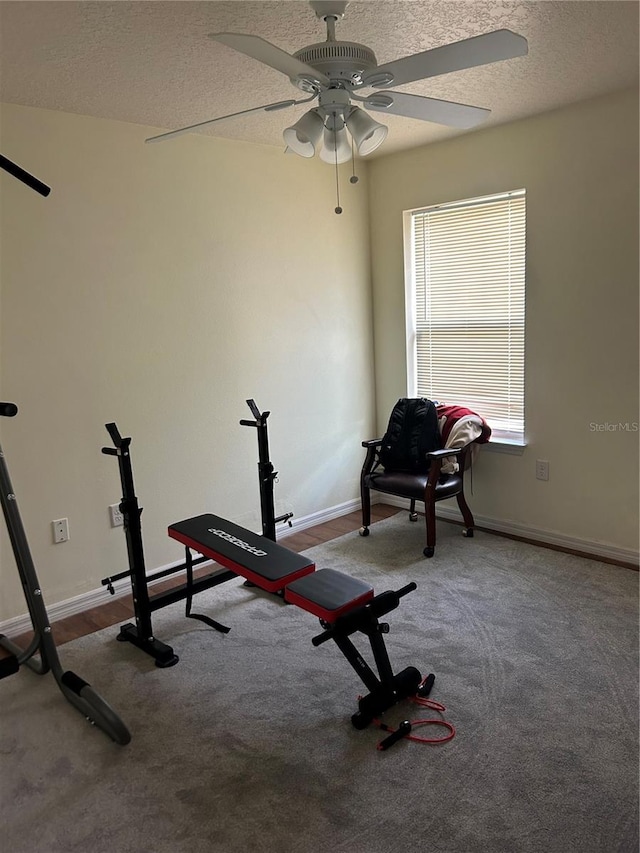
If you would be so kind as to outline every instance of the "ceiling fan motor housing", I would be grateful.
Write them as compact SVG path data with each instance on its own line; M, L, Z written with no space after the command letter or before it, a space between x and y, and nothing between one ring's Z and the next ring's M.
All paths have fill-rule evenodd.
M371 49L364 45L352 42L338 41L326 41L305 47L293 54L295 58L323 73L332 80L338 81L356 86L361 84L363 74L377 67L377 61L375 55ZM298 80L292 79L293 84L300 86Z

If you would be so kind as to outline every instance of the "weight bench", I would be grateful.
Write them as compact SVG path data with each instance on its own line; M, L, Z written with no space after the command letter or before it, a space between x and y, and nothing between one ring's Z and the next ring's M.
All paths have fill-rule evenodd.
M187 575L191 576L194 551L224 567L231 578L237 576L243 577L255 586L268 592L281 594L286 602L299 607L319 618L323 632L312 639L314 647L332 639L368 689L369 694L359 699L358 712L350 718L356 728L365 728L378 715L406 697L417 694L425 696L433 683L433 675L425 679L425 688L419 688L423 677L415 667L408 667L394 676L383 637L389 630L388 624L379 622L379 617L398 607L401 597L416 589L416 584L412 583L397 591L390 591L375 595L372 585L332 569L317 569L312 561L240 526L213 514L204 514L170 525L168 535L185 546ZM369 640L377 670L377 675L359 652L350 638L356 631L365 634ZM219 630L228 631L227 627L213 623Z

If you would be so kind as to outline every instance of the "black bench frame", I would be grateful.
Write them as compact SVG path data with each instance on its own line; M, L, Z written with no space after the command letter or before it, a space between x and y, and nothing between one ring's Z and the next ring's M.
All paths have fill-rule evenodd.
M401 597L416 589L414 582L397 591L386 591L374 597L372 587L333 570L315 571L314 564L275 543L275 523L289 520L291 513L274 518L273 483L277 475L268 458L267 418L270 412L260 413L252 400L247 400L256 421L240 421L242 425L257 427L259 447L259 472L263 533L262 537L217 516L203 515L169 526L169 535L185 546L185 562L150 575L146 574L140 517L142 512L135 494L130 450L131 438L122 438L114 422L106 425L115 447L104 447L101 452L118 458L123 495L120 507L123 516L130 570L102 580L114 594L113 582L129 575L132 584L135 622L122 625L117 640L130 642L154 658L157 667L170 667L180 660L171 647L153 635L151 612L186 598L186 616L200 620L226 634L230 629L207 616L191 613L192 595L241 576L246 583L283 596L285 600L319 617L323 632L311 640L315 646L332 639L370 692L359 700L357 713L351 717L355 728L366 728L375 717L406 697L420 692L426 696L434 677L429 675L423 688L421 673L413 666L394 674L383 637L390 627L378 618L397 607ZM173 589L153 595L149 593L148 583L182 571L186 572L186 581ZM283 563L286 569L274 578L260 573L247 555L257 551L267 556L272 565ZM333 599L321 606L317 593L326 572L337 576L338 590ZM350 637L359 631L369 640L377 673L363 658ZM215 570L199 578L194 578L194 567L211 560L216 566ZM225 544L231 539L240 549L238 553ZM355 584L358 593L349 598L353 589Z

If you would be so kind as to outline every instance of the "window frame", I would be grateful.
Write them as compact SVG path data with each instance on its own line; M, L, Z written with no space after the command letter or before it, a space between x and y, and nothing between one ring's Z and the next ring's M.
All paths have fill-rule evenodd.
M405 331L407 386L408 396L418 396L418 354L417 291L416 287L414 233L413 222L415 215L440 210L458 210L464 207L478 207L484 204L521 197L524 199L524 274L522 304L522 332L523 336L522 377L523 406L522 413L522 431L501 429L492 426L492 434L491 443L495 448L517 453L526 446L526 287L526 188L522 188L415 208L403 211L403 241L405 296ZM487 416L487 420L491 425L491 419ZM453 403L458 401L446 401Z

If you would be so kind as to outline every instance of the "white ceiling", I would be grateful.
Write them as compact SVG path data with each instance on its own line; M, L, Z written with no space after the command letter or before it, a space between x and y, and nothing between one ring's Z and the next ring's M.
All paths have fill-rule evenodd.
M290 53L326 38L325 26L304 0L209 2L160 2L153 0L134 2L33 2L2 0L0 7L0 96L2 101L135 123L168 130L271 102L303 96L284 75L207 38L209 32L232 31L258 35ZM528 38L529 55L400 87L402 91L491 108L491 118L482 127L512 120L638 84L638 3L609 0L530 0L526 2L485 2L481 0L395 0L391 2L351 2L336 29L336 38L363 43L373 49L380 63L504 27ZM217 136L283 147L282 131L308 108L302 105L282 112L262 113L218 123L206 132ZM431 142L464 132L421 121L385 116L390 135L374 156ZM164 144L181 145L180 138Z

